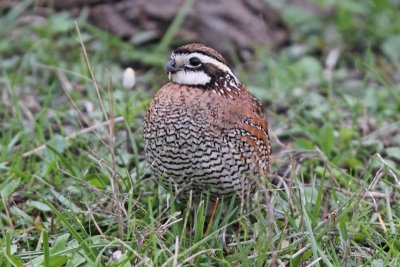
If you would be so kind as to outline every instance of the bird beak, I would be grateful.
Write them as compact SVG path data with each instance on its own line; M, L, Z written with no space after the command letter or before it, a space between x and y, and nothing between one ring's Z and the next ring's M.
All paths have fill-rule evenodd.
M173 74L181 70L183 68L178 68L174 65L176 64L175 60L170 60L164 67L164 73Z

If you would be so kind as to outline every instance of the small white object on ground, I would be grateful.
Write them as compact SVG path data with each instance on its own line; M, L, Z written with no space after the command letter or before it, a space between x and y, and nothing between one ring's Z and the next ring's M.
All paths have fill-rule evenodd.
M131 68L130 67L126 69L125 70L123 74L123 86L128 89L130 89L134 87L136 82L135 73L135 71Z
M121 258L122 254L123 253L119 250L118 250L114 252L113 253L112 255L113 259L118 260Z

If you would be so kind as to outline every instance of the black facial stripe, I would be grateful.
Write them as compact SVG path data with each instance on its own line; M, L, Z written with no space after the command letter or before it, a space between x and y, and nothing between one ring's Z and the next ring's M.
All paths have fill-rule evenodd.
M220 69L211 63L206 63L202 65L204 66L204 72L211 77L211 81L210 82L214 83L219 80L220 76L221 77L225 78L228 73Z

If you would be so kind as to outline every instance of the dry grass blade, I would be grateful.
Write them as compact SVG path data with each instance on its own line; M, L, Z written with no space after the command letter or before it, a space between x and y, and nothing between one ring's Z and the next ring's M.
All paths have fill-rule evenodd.
M209 235L208 234L212 226L215 215L216 214L219 202L219 198L217 198L215 203L214 204L214 205L211 216L209 220L208 226L206 230L205 235Z
M114 206L117 212L118 228L119 235L120 239L123 239L124 233L124 227L122 215L123 204L121 202L119 189L118 176L116 165L115 150L115 139L113 107L113 99L111 91L111 81L109 72L107 70L108 78L108 83L107 85L111 119L110 120L108 114L106 111L100 92L100 88L97 82L87 53L86 48L83 42L80 30L78 26L77 22L75 22L75 28L78 35L81 46L84 56L85 62L89 71L92 81L93 82L101 109L104 116L110 123L108 124L109 128L109 143L107 147L110 153L112 162L111 182L113 193L113 198Z
M178 262L179 248L179 238L180 237L176 236L175 241L175 249L173 262L172 266L174 267L178 266Z

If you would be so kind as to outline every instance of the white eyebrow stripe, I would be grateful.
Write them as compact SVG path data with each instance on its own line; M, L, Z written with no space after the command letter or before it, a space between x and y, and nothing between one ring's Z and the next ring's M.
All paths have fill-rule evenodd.
M209 63L214 65L218 68L225 72L229 73L235 80L238 84L239 81L238 78L234 75L232 71L228 66L212 57L196 52L192 53L178 54L173 54L172 57L178 64L179 65L186 65L191 57L195 57L199 58L202 63Z

